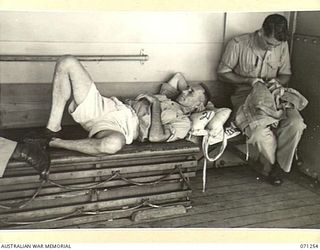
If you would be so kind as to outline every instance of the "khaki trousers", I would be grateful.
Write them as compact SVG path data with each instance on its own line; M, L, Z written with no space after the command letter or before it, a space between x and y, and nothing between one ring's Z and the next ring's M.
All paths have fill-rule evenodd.
M246 128L244 132L248 137L248 143L256 146L258 150L265 158L269 163L273 164L277 161L282 170L286 172L290 171L295 152L302 135L303 131L306 127L301 116L297 110L293 109L287 109L287 118L280 121L277 128L263 127L258 127L254 129Z

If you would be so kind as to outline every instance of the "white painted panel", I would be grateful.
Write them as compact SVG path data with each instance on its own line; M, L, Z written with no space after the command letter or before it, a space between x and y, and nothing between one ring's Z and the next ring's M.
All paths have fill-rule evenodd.
M241 34L253 32L256 30L260 29L262 26L263 21L268 14L273 14L276 12L254 12L252 13L227 13L226 24L225 41L229 40L233 37ZM286 12L277 12L278 14L282 14L288 18L290 13Z
M138 43L174 43L178 42L183 43L221 42L223 38L223 13L171 12L0 12L0 40L5 41L21 41L77 42L81 43L85 42Z
M149 55L149 60L142 65L138 62L89 62L83 63L96 82L137 82L160 81L166 80L169 75L175 72L182 72L189 81L207 81L216 79L215 73L221 49L222 43L215 43L157 44L114 44L110 45L101 44L90 47L85 44L72 44L68 43L63 45L42 43L37 49L30 45L30 50L34 50L47 47L47 52L50 54L58 50L55 46L76 54L84 51L92 53L97 51L101 54L112 54L131 53L136 54L142 47L147 55ZM42 62L0 62L0 83L46 83L51 82L54 68L54 63ZM18 46L9 43L7 47L14 46L17 53ZM5 51L6 45L2 44L3 51Z
M215 70L223 39L224 13L186 12L0 12L0 54L28 54L49 55L76 54L130 54L137 55L142 48L151 59L143 66L138 62L123 62L87 63L87 67L95 80L103 82L162 81L169 72L180 71L185 73L193 80L215 80ZM45 82L51 82L53 71L53 63L7 62L0 62L0 83Z

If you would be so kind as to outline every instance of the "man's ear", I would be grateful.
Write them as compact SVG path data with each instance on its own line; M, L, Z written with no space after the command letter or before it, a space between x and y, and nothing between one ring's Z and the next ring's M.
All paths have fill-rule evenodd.
M261 37L264 32L262 28L260 30L259 28L258 35Z

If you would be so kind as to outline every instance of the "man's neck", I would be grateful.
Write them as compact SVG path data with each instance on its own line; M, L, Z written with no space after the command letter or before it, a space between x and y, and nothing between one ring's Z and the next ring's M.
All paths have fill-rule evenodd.
M259 30L255 32L254 45L255 48L258 53L261 57L264 57L265 53L268 51L263 45L261 32L263 31Z

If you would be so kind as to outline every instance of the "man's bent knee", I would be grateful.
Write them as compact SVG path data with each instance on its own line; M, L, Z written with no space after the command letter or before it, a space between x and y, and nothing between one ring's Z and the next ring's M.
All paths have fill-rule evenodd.
M62 69L67 69L74 66L74 65L79 64L79 62L77 58L71 55L65 55L58 58L57 63L57 67L64 68Z
M290 125L291 129L295 130L293 131L301 132L306 128L306 124L304 122L302 118L298 118L298 117L294 119L291 119L290 121Z
M111 134L110 134L106 137L101 139L99 150L101 153L114 154L121 150L125 144L125 137L120 133L116 132Z

